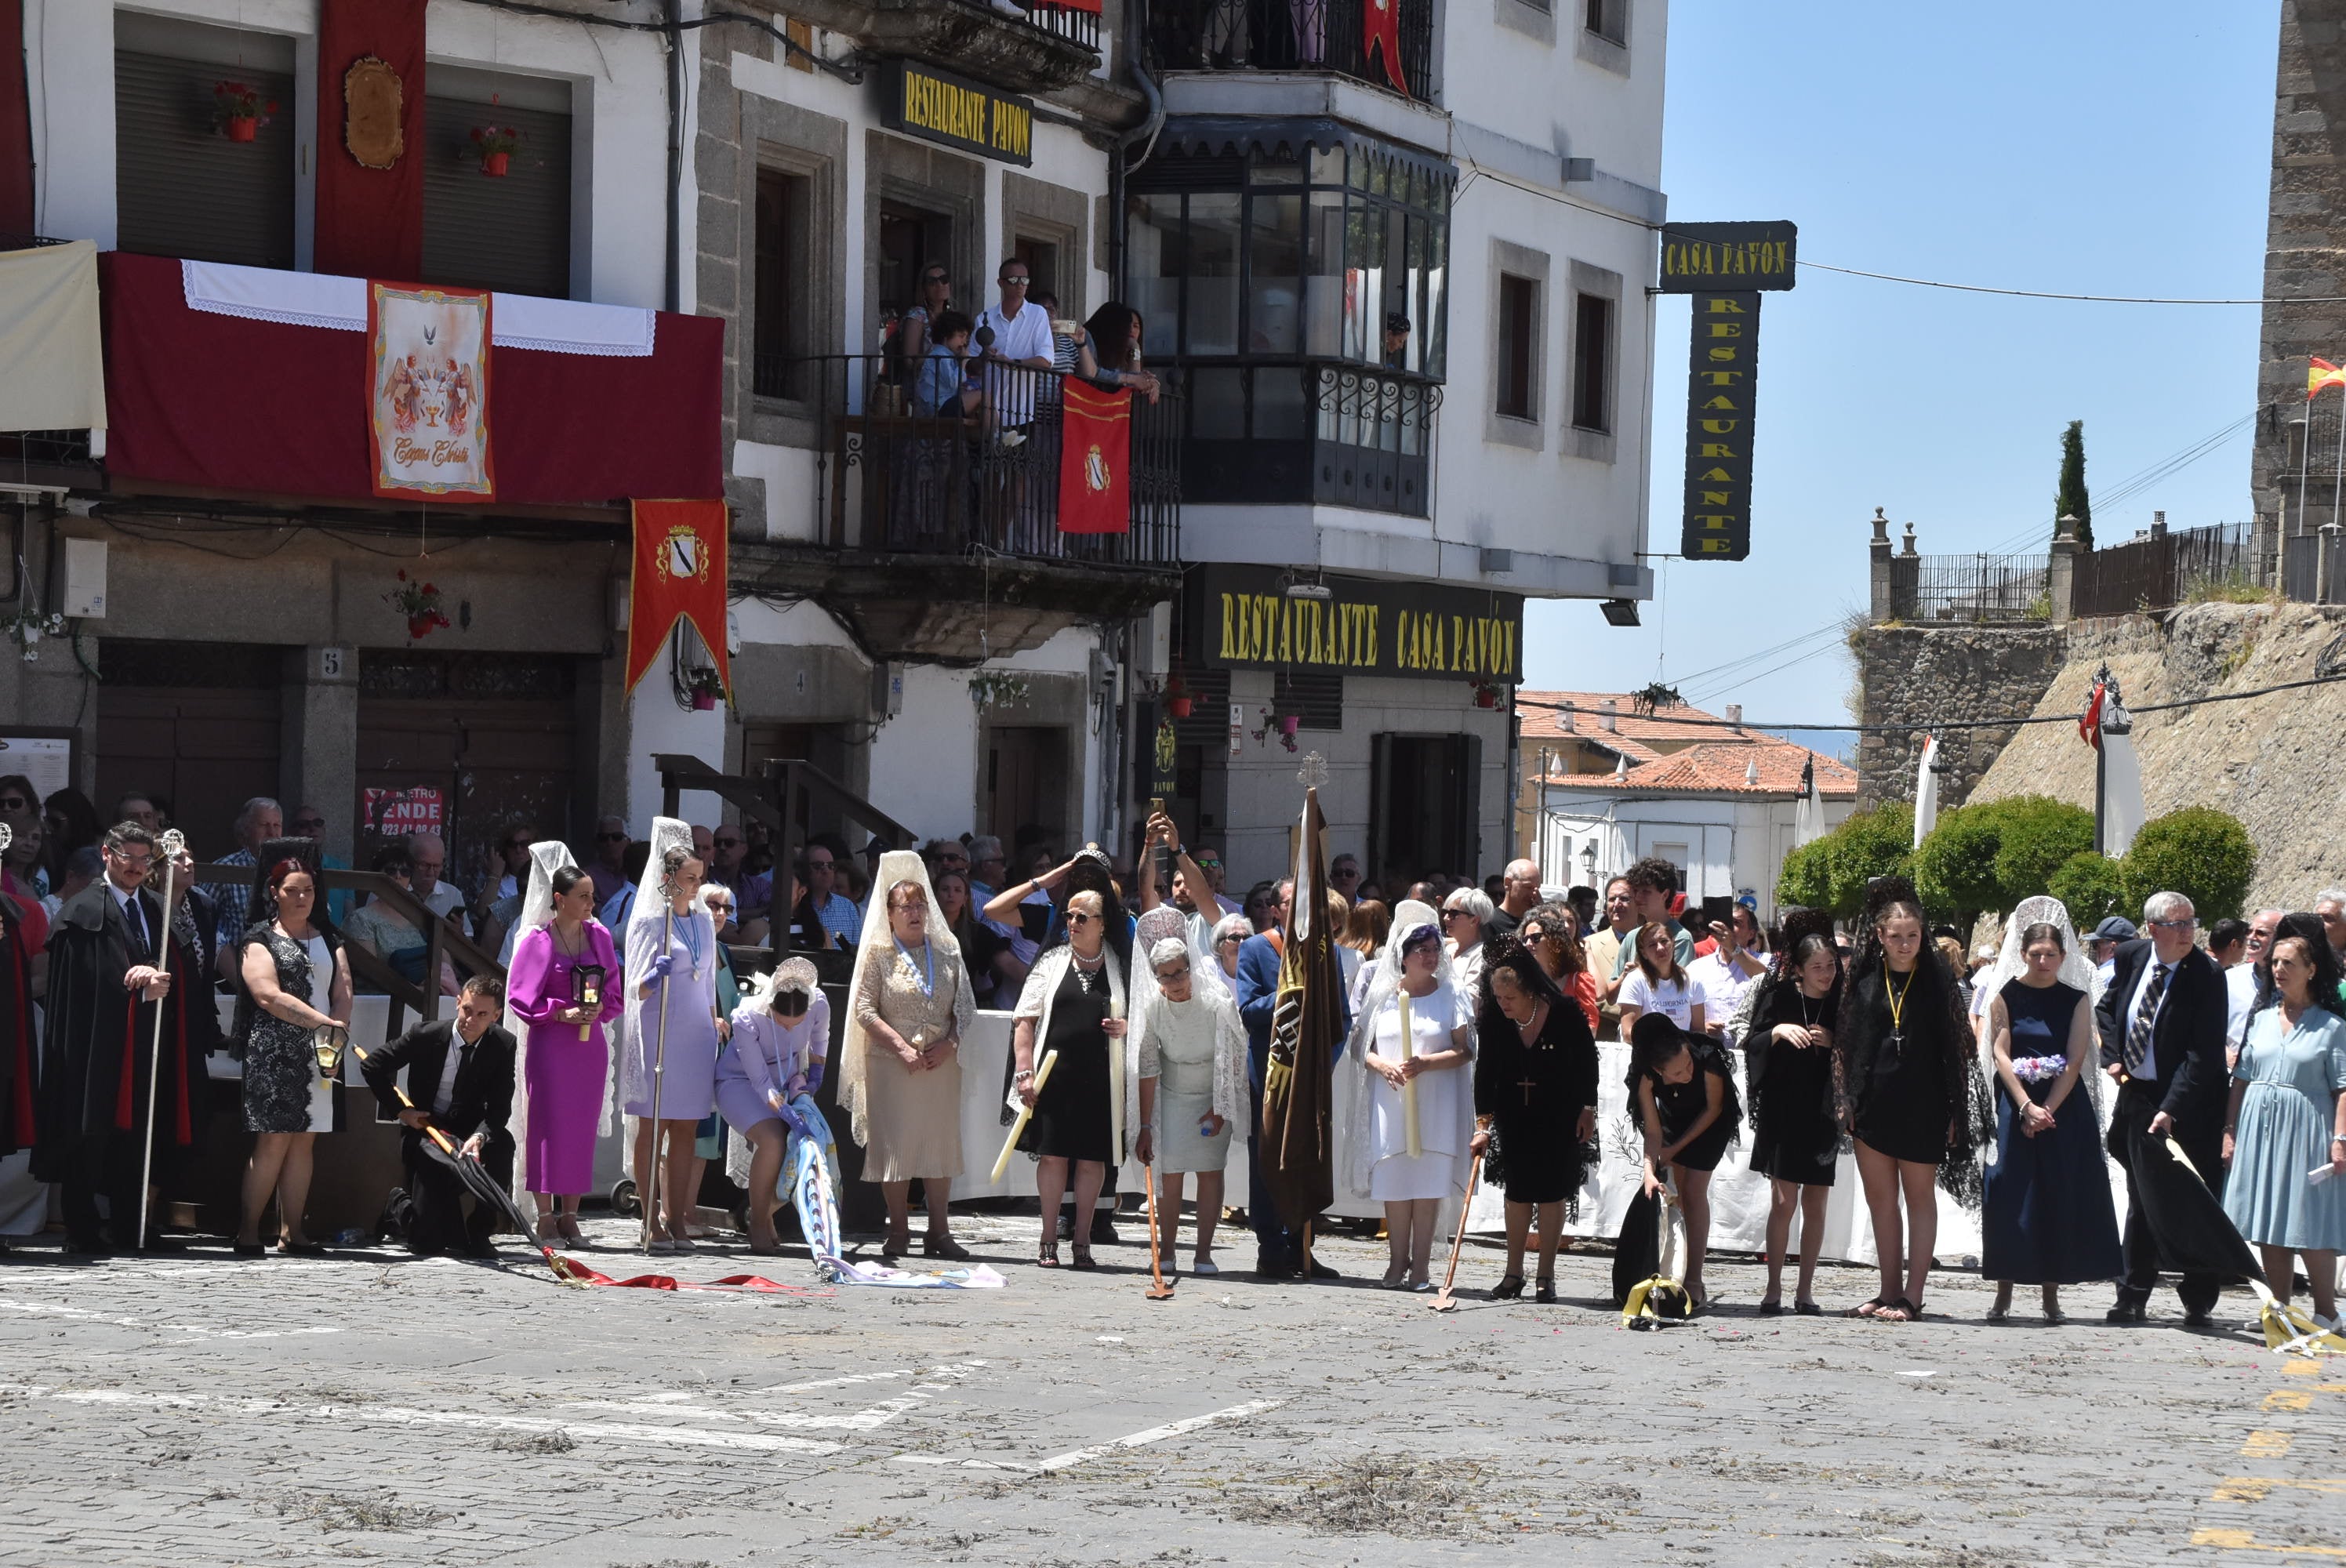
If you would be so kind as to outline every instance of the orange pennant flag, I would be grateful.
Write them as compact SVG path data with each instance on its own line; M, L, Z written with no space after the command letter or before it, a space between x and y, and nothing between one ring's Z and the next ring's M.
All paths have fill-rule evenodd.
M729 514L723 500L639 500L632 503L634 547L630 591L626 692L630 694L656 660L679 618L695 626L712 658L719 686L729 703L731 697L726 633Z
M2346 389L2346 371L2320 358L2310 356L2307 397L2310 401L2327 386L2337 386Z

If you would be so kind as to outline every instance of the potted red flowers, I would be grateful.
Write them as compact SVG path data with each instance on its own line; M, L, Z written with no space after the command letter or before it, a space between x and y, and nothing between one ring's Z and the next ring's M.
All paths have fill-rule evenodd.
M485 177L503 178L508 174L511 156L523 139L523 133L516 127L483 125L472 128L470 137L479 156L482 174Z
M1472 683L1475 704L1479 708L1491 709L1498 707L1499 688L1494 683L1485 680L1477 680Z
M695 711L712 711L723 692L714 667L702 667L693 670L688 680L691 708Z
M250 143L255 140L258 129L274 116L279 107L274 100L262 101L258 88L240 81L223 78L213 85L215 129L231 142Z
M441 592L434 583L412 581L402 568L396 575L401 585L383 596L404 616L411 640L419 640L436 629L446 628L452 624L443 606Z
M1167 709L1171 718L1182 720L1190 718L1194 707L1194 699L1187 690L1181 675L1177 671L1170 677L1165 691Z

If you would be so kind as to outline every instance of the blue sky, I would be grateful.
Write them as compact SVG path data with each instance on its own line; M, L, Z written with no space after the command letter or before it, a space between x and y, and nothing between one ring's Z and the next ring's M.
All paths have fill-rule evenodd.
M1664 183L1678 220L1793 219L1802 260L1909 276L2054 291L2253 299L2261 293L2279 11L2277 0L2069 0L2002 10L1805 0L1791 7L1729 0L1671 0ZM2083 418L2097 536L2107 544L2147 526L2154 507L2177 529L2250 516L2247 431L2196 463L2116 504L2105 493L2253 411L2259 321L2254 307L2161 307L2017 300L1879 282L1803 268L1795 290L1766 296L1760 341L1752 555L1741 564L1654 560L1661 577L1640 629L1609 629L1589 602L1534 603L1527 613L1526 683L1532 687L1626 691L1665 677L1705 708L1739 700L1755 721L1846 723L1851 662L1831 635L1758 657L1862 606L1868 522L1878 504L1899 528L1912 519L1924 554L2011 550L2048 538L2061 429ZM1688 304L1666 298L1659 308L1650 549L1670 552L1678 539Z

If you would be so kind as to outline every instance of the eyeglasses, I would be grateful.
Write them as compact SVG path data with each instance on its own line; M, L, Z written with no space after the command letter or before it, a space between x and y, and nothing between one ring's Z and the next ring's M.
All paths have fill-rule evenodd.
M1218 858L1211 856L1193 857L1193 862L1202 869L1219 869L1222 863Z
M2155 927L2174 930L2189 930L2196 929L2199 923L2195 916L2171 920L2155 920L2147 922Z
M925 274L922 280L923 284L930 284L945 283L949 281L949 278L947 274L941 272Z
M126 851L109 851L110 856L129 868L143 870L148 868L153 863L152 855L133 855Z
M1216 943L1217 947L1242 943L1245 939L1243 935L1232 932L1222 937Z
M707 907L713 915L717 914L730 913L735 906L729 901L712 901Z
M32 804L21 797L12 796L0 800L0 812L20 813L29 811Z
M1085 911L1068 911L1065 917L1066 924L1071 928L1091 923L1097 918Z
M1003 276L996 280L1004 287L1013 287L1025 288L1030 285L1031 280L1028 277L1017 276Z
M740 847L744 843L744 840L738 836L720 836L714 840L715 846L720 848L729 848Z
M1471 911L1460 909L1452 909L1442 911L1441 920L1447 921L1470 915Z
M1191 972L1191 967L1185 963L1175 969L1156 971L1158 977L1160 981L1172 981L1187 978Z
M810 859L806 863L810 871L815 871L834 869L834 861L827 859L821 861L816 861Z
M1535 943L1546 940L1547 932L1542 928L1533 927L1520 930L1518 934L1521 942L1527 945Z

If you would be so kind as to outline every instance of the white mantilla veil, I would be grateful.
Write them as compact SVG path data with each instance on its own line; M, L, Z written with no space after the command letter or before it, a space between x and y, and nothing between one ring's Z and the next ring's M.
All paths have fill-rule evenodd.
M1473 1000L1459 986L1454 963L1442 942L1438 914L1422 901L1405 900L1395 908L1390 932L1362 1007L1355 1012L1341 1068L1350 1148L1345 1175L1349 1189L1362 1198L1369 1194L1373 1151L1370 1135L1372 1076L1364 1064L1375 1043L1377 1016L1398 992L1403 970L1402 949L1413 936L1430 930L1435 942L1437 996L1447 991L1455 1000L1454 1016L1472 1018ZM1472 1130L1472 1095L1467 1093L1458 1100L1466 1113L1467 1133L1456 1145L1464 1151Z
M550 922L554 895L551 884L555 872L577 865L567 847L558 840L538 840L530 846L531 868L521 910L514 928L516 940ZM515 1013L509 983L502 1024L515 1044L515 1087L509 1125L515 1151L526 1149L528 1099L526 1093L529 1031ZM525 1201L526 1160L515 1157L510 1188L516 1202ZM611 1125L610 1074L607 1072L605 1101L597 1135L607 1134Z
M848 1112L851 1135L859 1145L869 1145L866 1095L869 1031L856 1019L854 998L862 993L869 969L893 961L893 941L888 909L888 891L908 881L919 886L930 913L925 934L933 948L959 957L958 941L939 917L924 860L915 851L897 850L883 852L871 885L848 993L847 1014L837 1064L839 1105Z
M1127 1116L1138 1124L1139 1042L1155 1026L1154 1013L1172 1006L1163 997L1156 972L1158 964L1172 960L1178 949L1188 955L1191 977L1191 1006L1212 1020L1216 1044L1211 1096L1212 1108L1229 1125L1234 1140L1244 1144L1250 1135L1246 1037L1234 996L1215 962L1190 940L1190 921L1171 905L1162 905L1137 917L1127 991L1128 1029L1125 1044L1131 1103ZM1158 1095L1152 1125L1156 1137L1163 1138L1165 1096Z
M2055 979L2091 998L2095 968L2063 902L2046 895L2023 900L2006 921L1998 959L1978 983L1986 995L1980 1005L1977 1052L1981 1068L1992 1089L1997 1081L1994 1055L1994 1032L1990 1024L1994 997L2026 971L2023 935L2033 924L2051 924L2058 930L2065 955ZM2096 1062L2090 1059L2080 1072L2081 1085L2099 1117L2103 1074ZM1983 1147L1984 1163L1991 1166L1996 1162L1997 1145L1992 1138Z
M627 953L633 951L633 933L641 926L660 923L669 913L669 899L665 890L664 856L674 848L691 849L691 827L681 820L663 817L653 820L649 839L649 851L631 904L626 931L613 933L625 970ZM641 978L627 974L625 1005L621 1015L623 1044L619 1090L621 1105L631 1101L649 1104L657 1042L641 1039L642 1001L635 994Z

